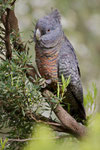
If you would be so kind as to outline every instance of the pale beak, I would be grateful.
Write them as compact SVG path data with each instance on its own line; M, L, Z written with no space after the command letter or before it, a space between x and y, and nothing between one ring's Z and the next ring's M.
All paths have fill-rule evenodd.
M37 40L39 40L41 36L41 30L40 32L39 27L36 31L36 36Z

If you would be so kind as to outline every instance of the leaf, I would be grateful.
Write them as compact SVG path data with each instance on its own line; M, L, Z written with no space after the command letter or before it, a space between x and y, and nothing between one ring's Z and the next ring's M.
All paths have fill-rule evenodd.
M61 77L62 81L62 97L63 97L67 87L68 87L68 86L70 82L70 77L69 75L68 79L65 79L63 75L63 73Z
M57 86L57 96L59 99L60 95L60 86L58 81Z

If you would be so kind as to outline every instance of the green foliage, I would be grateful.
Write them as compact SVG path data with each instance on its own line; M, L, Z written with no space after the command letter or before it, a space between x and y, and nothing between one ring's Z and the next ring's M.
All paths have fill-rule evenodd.
M26 64L30 64L29 63L30 58L28 57L27 53L24 52L20 54L14 51L12 60L10 62L7 60L3 62L0 63L0 102L1 106L0 113L0 129L6 128L10 128L9 135L8 137L13 138L24 138L31 134L31 129L33 128L34 122L31 118L32 117L27 117L30 115L35 112L36 113L37 113L37 109L38 107L42 107L42 103L41 105L43 99L39 90L40 90L40 87L29 82L29 81L26 76ZM10 150L15 148L16 146L17 142L12 142L13 146L9 148Z
M0 140L0 144L1 150L6 150L5 147L6 149L6 144L8 140L6 138L3 142L2 137Z
M62 89L61 87L62 91L62 97L63 97L67 87L68 87L68 86L70 82L70 75L67 80L65 79L63 75L62 76Z
M12 9L11 2L12 4L13 0L9 0L5 1L6 0L0 0L0 18L2 13L3 14L7 8Z
M64 95L70 82L70 77L69 75L68 79L65 79L62 73L61 80L63 82L59 83L58 81L57 86L57 97L59 98L60 97L60 93L61 93L61 97L62 99Z
M38 149L45 150L49 150L53 149L55 144L54 145L53 140L55 137L53 133L50 128L46 127L48 126L38 125L40 126L37 126L33 132L33 137L32 135L33 141L31 142L30 140L30 143L26 146L27 147L23 149L26 150L33 150L34 147L34 150L40 150Z
M89 135L85 137L80 141L77 140L77 139L70 137L68 139L68 136L63 136L63 137L61 140L59 136L54 135L54 133L47 127L43 126L39 126L35 128L35 134L33 131L33 137L32 135L33 140L29 142L25 148L23 149L26 150L63 150L61 149L65 150L69 150L67 149L74 150L95 150L93 149L98 150L100 149L100 141L99 143L100 137L100 114L99 114L95 116L95 121L94 119L93 123L90 128L88 128Z
M91 119L91 118L95 112L96 110L96 103L97 91L96 84L92 83L92 90L88 89L87 88L87 93L88 94L84 95L84 103L86 110L87 114L87 118L88 120Z

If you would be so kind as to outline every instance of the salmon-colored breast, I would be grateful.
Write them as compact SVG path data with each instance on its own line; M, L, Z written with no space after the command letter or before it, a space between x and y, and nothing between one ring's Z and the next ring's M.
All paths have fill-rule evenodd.
M56 80L57 82L58 78L57 71L57 66L58 54L56 51L55 54L51 55L53 54L50 55L49 53L49 57L46 53L45 55L45 52L41 53L40 51L36 51L36 61L39 72L43 78L44 77L46 79L51 79L55 81Z

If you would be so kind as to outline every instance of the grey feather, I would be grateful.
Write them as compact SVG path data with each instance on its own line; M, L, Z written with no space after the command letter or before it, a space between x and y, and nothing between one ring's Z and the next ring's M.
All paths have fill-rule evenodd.
M54 66L53 70L57 70L56 74L58 75L56 76L58 81L61 81L61 75L63 74L65 78L68 78L70 74L71 78L71 81L67 89L67 91L65 94L65 99L63 100L64 108L67 109L68 103L71 105L71 109L70 114L74 116L77 115L79 118L81 122L86 119L85 108L84 110L83 99L83 90L80 77L80 71L77 58L73 47L67 38L64 34L62 29L61 20L60 22L61 17L59 12L57 11L59 10L53 10L49 15L42 17L44 18L39 19L36 25L34 36L36 44L35 46L36 52L36 59L37 65L41 67L41 71L45 66L45 69L48 65L40 63L42 62L40 57L50 59L51 56L49 55L52 55L52 60L54 59L53 56L56 55L57 59L56 64L54 64ZM36 38L36 30L39 29L41 33L41 36L39 40L37 39ZM49 78L53 80L53 72L51 71L48 77Z
M61 75L63 74L66 79L70 76L71 76L71 80L67 90L66 97L64 100L65 103L67 104L67 103L71 105L71 111L72 111L77 114L78 117L81 118L79 117L83 118L84 121L86 118L85 110L83 104L83 91L81 82L80 77L80 73L77 59L75 53L74 49L71 44L65 36L64 35L62 45L59 53L58 68L58 77L60 80L61 82Z

